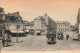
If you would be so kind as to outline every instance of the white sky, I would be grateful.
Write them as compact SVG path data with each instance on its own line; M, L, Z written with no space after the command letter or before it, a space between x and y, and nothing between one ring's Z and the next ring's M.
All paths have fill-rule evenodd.
M72 24L75 24L77 19L78 10L80 6L80 0L0 0L0 5L3 9L4 7L4 9L6 13L10 12L14 12L19 11L21 16L22 16L23 20L31 21L35 19L34 18L38 17L36 16L41 16L45 14L46 12L48 15L49 16L54 20L57 21L57 20L68 21Z

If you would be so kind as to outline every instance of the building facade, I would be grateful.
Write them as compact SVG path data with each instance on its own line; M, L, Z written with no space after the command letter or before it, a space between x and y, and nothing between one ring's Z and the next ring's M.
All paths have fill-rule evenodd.
M54 31L56 34L57 25L55 21L46 14L44 15L43 16L43 17L45 21L46 28L46 32L48 32L50 30Z
M30 21L23 21L25 26L24 28L26 29L26 33L29 34L34 34L34 21L28 22Z
M35 34L39 35L43 35L41 34L45 33L45 21L42 16L39 16L35 18L34 21L34 26Z
M78 11L77 21L77 25L78 31L77 29L78 33L78 38L80 41L80 7Z
M6 22L4 24L6 25L5 29L6 27L6 30L8 30L13 34L20 33L24 33L23 29L24 31L24 24L22 18L19 13L20 12L13 12L15 13L10 13L6 14Z
M57 32L65 32L70 31L70 23L67 21L57 21Z
M46 14L42 16L38 16L38 17L34 19L34 24L35 34L40 33L42 35L46 35L47 31L51 30L56 30L56 22L50 18L47 14ZM55 32L56 32L57 31L55 31Z

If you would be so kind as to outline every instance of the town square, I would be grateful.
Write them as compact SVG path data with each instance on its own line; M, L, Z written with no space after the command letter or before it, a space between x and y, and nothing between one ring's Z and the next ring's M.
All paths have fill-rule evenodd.
M4 3L11 4L11 3L15 5L9 5L8 7L4 7L3 3L0 4L3 6L0 6L0 45L1 51L56 51L60 50L58 51L67 50L80 50L80 7L67 8L67 7L71 7L73 5L67 6L67 4L66 6L67 2L71 3L71 1L59 1L58 0L59 4L56 4L57 1L54 2L54 1L51 2L47 0L48 1L43 1L42 0L39 2L39 1L36 0L31 2L31 1L26 0L22 1L23 0L19 1L16 1L16 4L14 4L15 1L12 2L8 0ZM75 6L79 4L79 2L72 1L75 3ZM7 8L11 6L14 6L10 8ZM24 7L26 6L25 5L30 5L28 6ZM41 4L41 1L43 2ZM22 3L17 3L20 2ZM35 3L36 2L37 2L39 3ZM55 5L52 4L54 3ZM39 6L36 5L38 4ZM58 6L60 5L61 7ZM36 7L31 7L34 6ZM50 5L50 10L49 8ZM27 4L26 3L27 1ZM18 5L19 4L21 5ZM42 5L39 5L40 4ZM62 5L63 4L65 5ZM40 10L42 11L39 11Z

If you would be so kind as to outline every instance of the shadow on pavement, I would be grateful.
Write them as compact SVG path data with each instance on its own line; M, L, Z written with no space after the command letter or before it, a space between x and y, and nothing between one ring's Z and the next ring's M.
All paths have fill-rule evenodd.
M22 39L21 41L15 42L10 42L13 43L19 43L24 42Z
M12 46L14 45L9 45L6 47Z
M73 41L80 41L77 39L73 39Z

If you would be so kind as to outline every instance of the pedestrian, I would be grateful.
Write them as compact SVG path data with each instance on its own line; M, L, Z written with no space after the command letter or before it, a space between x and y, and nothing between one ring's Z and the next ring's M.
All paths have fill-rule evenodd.
M66 40L68 40L69 36L69 34L66 35Z
M3 47L7 46L8 44L7 43L8 37L8 33L6 31L5 34L3 36L2 43Z
M8 45L11 41L11 33L12 32L8 31L8 41L7 39Z
M59 34L59 38L61 38L61 34Z
M2 43L3 47L9 46L8 45L11 41L11 36L9 31L7 30L5 30L5 34L3 36Z
M62 33L62 39L64 39L64 35Z

